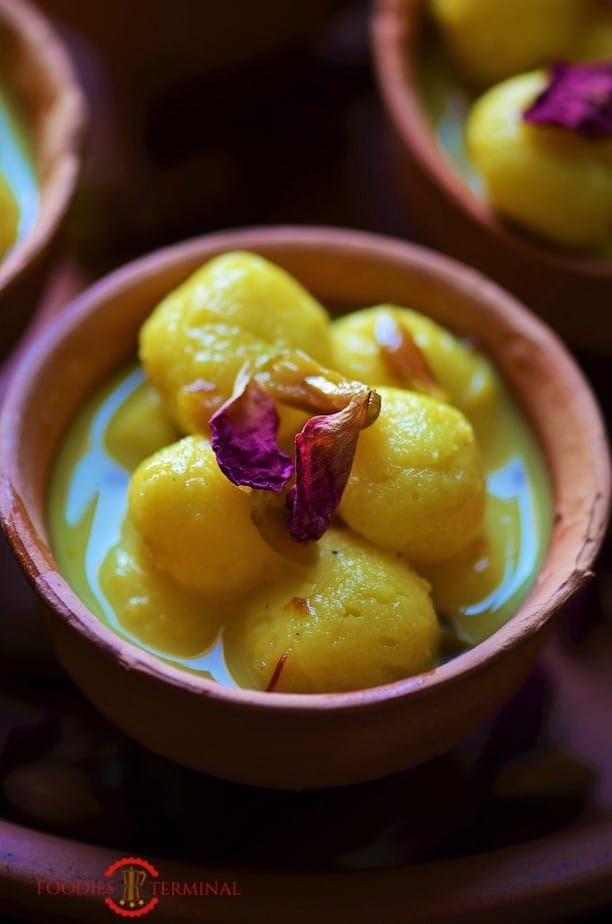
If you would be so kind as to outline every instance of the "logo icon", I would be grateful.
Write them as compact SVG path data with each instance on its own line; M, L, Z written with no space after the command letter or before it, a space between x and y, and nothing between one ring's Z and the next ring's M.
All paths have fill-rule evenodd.
M161 879L158 871L152 863L144 859L132 856L123 858L111 864L101 878L89 880L83 879L36 879L36 890L38 895L83 897L87 896L103 898L108 909L124 918L139 918L147 914L157 906L161 897L169 896L188 899L205 899L238 898L242 896L242 891L237 880L203 880Z
M109 866L105 873L105 877L120 885L117 894L121 896L118 900L107 896L104 901L110 909L120 916L127 918L141 917L150 912L158 903L158 898L153 895L150 886L149 879L156 880L159 874L155 867L147 861L140 858L130 857L119 860Z

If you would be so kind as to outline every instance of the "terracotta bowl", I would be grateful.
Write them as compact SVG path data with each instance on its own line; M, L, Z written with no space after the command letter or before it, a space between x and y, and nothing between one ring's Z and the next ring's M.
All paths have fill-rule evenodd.
M517 688L537 654L554 616L588 577L607 522L610 491L609 457L601 417L585 379L555 335L504 292L470 269L426 250L386 238L342 230L282 228L229 232L178 245L131 264L97 283L32 339L10 382L0 426L0 514L13 550L47 606L48 625L61 663L94 704L120 727L150 749L207 773L257 785L293 788L321 787L367 780L402 770L447 750L494 712ZM158 301L213 255L236 248L254 250L295 274L324 304L346 309L388 300L418 308L462 334L475 335L494 360L532 424L547 459L556 500L556 514L550 549L532 592L509 622L484 643L426 674L377 688L327 695L274 694L229 688L173 668L113 634L79 601L59 571L49 546L46 505L50 468L66 430L86 397L135 352L139 327Z
M445 252L478 268L522 299L575 347L600 352L612 352L612 317L609 310L612 293L612 261L584 257L551 247L507 226L484 200L474 193L438 144L422 95L418 64L427 30L424 0L374 0L372 19L373 52L380 89L393 132L391 152L398 188L412 220L425 240Z
M39 194L38 213L32 228L21 238L0 263L0 313L1 319L0 356L9 349L35 309L48 270L52 248L75 187L79 163L79 148L84 120L84 103L65 50L47 21L24 0L0 0L0 52L2 85L13 101L31 140Z

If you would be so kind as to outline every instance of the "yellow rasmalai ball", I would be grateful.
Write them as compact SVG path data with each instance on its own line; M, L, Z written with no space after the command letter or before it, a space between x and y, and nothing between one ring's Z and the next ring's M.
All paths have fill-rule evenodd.
M423 567L423 574L432 586L432 597L438 614L453 623L461 636L471 644L477 644L485 638L496 628L495 620L505 621L507 614L502 607L502 617L496 617L495 596L503 584L505 574L517 567L521 544L521 521L519 507L515 499L511 501L488 495L485 520L480 532L459 554L446 561Z
M230 669L244 686L267 689L281 658L285 658L274 689L281 692L316 693L347 691L389 683L430 668L434 665L438 651L439 627L429 594L429 585L408 566L394 556L374 548L370 544L346 530L331 528L320 541L318 561L308 569L289 571L281 580L267 584L251 594L243 617L227 630L224 637L226 658Z
M224 324L207 324L201 327L189 326L183 322L180 306L172 305L162 311L157 310L144 325L141 336L141 357L149 378L161 395L168 414L181 432L207 432L209 416L231 395L237 374L246 362L252 365L259 359L276 352L276 348L265 344L255 336L238 327Z
M165 299L165 303L179 302L185 307L188 324L198 327L208 323L219 323L237 326L265 342L289 349L299 349L323 362L327 357L327 350L329 317L323 308L300 283L284 270L256 254L245 252L229 252L211 260L190 277L187 281Z
M548 83L544 72L536 72L513 78L488 91L473 107L467 123L467 140L470 156L483 181L486 194L491 203L503 216L556 243L570 247L589 248L602 243L608 237L612 221L612 171L596 142L561 128L525 123L523 113Z
M208 439L196 437L187 437L161 450L141 464L131 478L128 497L128 517L144 543L155 566L183 585L213 595L234 596L254 586L269 570L276 560L276 556L262 538L251 520L249 495L231 483L220 470Z
M17 235L20 215L18 205L12 190L1 171L0 173L0 258L2 258L7 251L15 242Z
M177 440L178 434L168 418L159 393L145 380L128 398L120 407L110 420L104 438L106 451L127 470L131 471L145 459L161 448Z
M578 61L599 61L612 60L612 10L605 0L585 0L585 15L583 16L582 27L577 34L573 43L569 58Z
M446 394L449 401L460 409L470 420L477 431L485 431L496 411L498 392L498 383L492 365L486 358L443 327L417 311L392 305L381 305L349 313L331 324L332 367L348 377L375 386L404 387L393 374L382 353L376 338L376 327L379 319L391 316L398 326L407 330L422 353L434 378Z
M101 589L112 607L121 628L146 645L177 657L195 657L212 646L220 630L222 616L201 594L178 583L169 576L155 567L141 540L129 522L125 522L120 542L110 550L101 567L99 577Z
M404 554L409 561L431 563L449 558L461 551L479 531L485 511L485 481L479 448L471 425L458 409L431 397L398 389L380 388L382 407L379 419L360 434L352 469L339 509L340 515L351 528L379 547Z
M295 451L295 437L301 430L311 415L301 410L288 406L277 404L277 411L279 415L279 427L277 435L277 442L281 449L292 457Z
M526 70L542 66L567 57L584 14L585 0L430 0L430 6L445 41L464 74L478 85L487 86Z
M148 375L162 395L175 422L186 432L202 429L200 421L194 421L193 402L187 389L199 379L211 387L211 407L217 406L230 395L236 375L246 361L251 363L284 349L299 349L325 364L329 357L329 318L324 309L299 283L283 270L255 254L232 252L212 259L163 300L142 327L140 338L140 355Z

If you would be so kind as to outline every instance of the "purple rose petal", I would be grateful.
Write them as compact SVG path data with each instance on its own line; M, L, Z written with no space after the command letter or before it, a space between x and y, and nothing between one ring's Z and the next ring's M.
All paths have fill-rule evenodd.
M309 543L318 540L328 528L339 504L349 477L359 434L366 419L371 392L365 391L353 397L346 408L334 414L311 417L295 439L296 451L296 480L289 492L287 500L290 512L288 524L290 535L298 542Z
M262 387L245 372L238 375L233 394L210 419L211 444L221 471L236 485L279 492L284 488L293 473L294 463L279 447L276 440L279 423L279 416L274 402Z
M553 125L574 131L589 139L599 139L612 136L612 61L575 64L557 64L551 68L551 78L548 86L524 113L524 121L532 124Z

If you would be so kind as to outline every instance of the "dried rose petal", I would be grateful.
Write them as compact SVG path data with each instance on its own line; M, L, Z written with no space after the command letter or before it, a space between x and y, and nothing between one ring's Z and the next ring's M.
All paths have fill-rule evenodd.
M287 498L285 494L262 490L251 491L250 497L251 505L251 518L265 542L280 556L303 568L311 567L316 563L319 552L318 546L314 545L307 546L295 541L289 533L287 526Z
M276 439L279 423L279 418L274 402L262 387L250 377L249 371L243 370L237 378L233 394L210 419L211 445L220 468L229 480L237 485L280 492L293 474L293 462L279 447Z
M426 358L416 343L410 331L403 325L399 323L391 312L381 312L376 319L374 334L382 357L390 372L403 387L413 388L443 399L445 395L429 367Z
M287 501L290 510L288 525L290 533L297 542L308 543L318 540L328 528L339 504L349 477L359 434L366 420L371 393L367 391L354 397L346 408L332 415L311 417L296 438L296 480L289 492Z
M337 372L327 369L305 354L298 351L283 351L266 360L257 367L254 377L278 402L309 412L321 414L330 414L345 409L356 394L369 393L370 397L364 426L368 426L376 420L380 411L380 396L362 383L349 380Z
M569 129L574 131L589 139L597 139L612 136L612 61L590 63L558 64L552 67L550 83L523 115L525 121L532 124L551 125Z
M361 383L348 381L338 374L325 369L304 354L286 352L259 364L254 376L246 366L237 377L233 395L210 419L212 435L211 443L221 470L235 484L257 489L251 493L251 516L263 538L280 554L300 564L308 564L313 559L299 543L309 543L319 539L333 518L349 476L359 431L375 421L380 411L380 395ZM296 466L280 449L276 439L279 421L273 398L301 407L322 409L328 416L312 417L296 437ZM296 483L287 494L281 494L295 470Z

